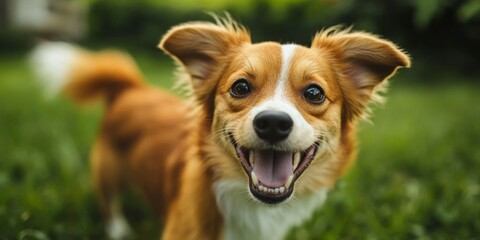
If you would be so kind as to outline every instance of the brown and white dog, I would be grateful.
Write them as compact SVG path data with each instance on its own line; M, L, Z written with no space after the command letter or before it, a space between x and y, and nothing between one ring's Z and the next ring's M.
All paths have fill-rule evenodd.
M409 57L392 43L367 33L330 28L316 34L310 47L272 42L252 43L249 34L243 27L228 19L219 19L216 24L201 22L183 24L172 28L161 40L159 47L176 60L191 89L191 98L186 100L147 85L131 59L124 54L113 51L91 53L63 44L46 44L35 51L34 60L40 65L40 71L58 86L63 80L67 80L62 87L67 94L80 103L100 97L104 99L107 108L92 153L91 165L94 182L108 225L109 236L119 240L128 234L128 226L122 214L117 196L126 184L134 184L139 188L164 224L163 239L282 239L290 228L309 218L314 210L325 200L327 192L352 162L355 156L355 139L356 121L366 113L369 102L376 99L378 90L399 67L410 67Z

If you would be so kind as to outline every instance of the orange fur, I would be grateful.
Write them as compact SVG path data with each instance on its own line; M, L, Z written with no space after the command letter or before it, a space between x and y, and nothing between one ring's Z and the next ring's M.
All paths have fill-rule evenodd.
M108 104L99 134L92 155L92 170L94 181L106 218L112 217L108 206L114 197L127 184L133 183L140 188L154 210L165 225L162 239L220 239L225 233L226 220L218 206L213 188L215 182L224 180L248 182L249 177L243 170L237 159L236 153L224 131L229 130L235 136L237 143L248 147L252 144L247 130L249 126L248 116L250 109L273 96L282 67L281 45L273 42L252 44L248 32L242 27L228 19L215 24L205 23L189 23L172 28L158 45L177 61L184 76L191 84L193 102L183 101L167 92L149 87L143 83L141 75L131 60L123 54L114 52L92 53L81 52L71 73L71 79L66 88L67 93L79 102L102 96ZM292 57L284 98L293 104L308 124L321 133L322 147L312 162L295 185L296 197L308 196L323 188L329 188L351 163L355 154L355 139L356 119L364 113L367 105L381 83L396 72L397 67L409 67L409 58L390 42L365 33L353 33L333 29L321 32L314 38L311 48L296 46ZM301 91L307 83L319 84L325 90L326 100L322 105L312 105L303 99ZM246 78L252 86L251 97L235 99L229 95L230 86L239 78Z
M126 54L116 51L104 51L94 54L82 51L78 51L76 63L70 73L70 79L65 88L65 92L73 99L78 102L87 102L95 99L101 97L110 102L120 92L127 88L138 87L143 85L143 79L133 60Z

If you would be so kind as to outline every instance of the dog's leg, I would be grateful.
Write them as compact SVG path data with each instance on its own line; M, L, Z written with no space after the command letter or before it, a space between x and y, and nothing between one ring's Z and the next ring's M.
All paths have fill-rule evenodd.
M124 216L122 211L120 199L118 197L114 197L111 201L109 205L110 214L110 218L107 220L106 231L109 238L114 240L129 239L132 237L132 232L130 227Z
M99 138L93 149L91 161L92 173L95 190L96 190L102 212L106 222L106 232L109 238L114 240L129 239L132 237L132 232L130 227L124 216L122 209L120 198L122 187L122 170L121 161L107 144Z
M170 240L168 239L197 240L215 240L221 238L223 225L223 219L216 205L216 201L212 188L212 179L210 174L206 173L205 169L200 161L192 160L185 167L181 180L182 187L180 190L179 195L170 206L166 218L166 223L164 227L161 239Z

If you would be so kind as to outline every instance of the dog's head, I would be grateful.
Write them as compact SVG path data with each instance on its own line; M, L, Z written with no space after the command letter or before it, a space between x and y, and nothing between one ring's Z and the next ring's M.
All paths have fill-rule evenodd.
M281 203L293 194L306 194L331 184L340 174L351 159L354 143L350 135L356 118L363 115L370 100L374 97L379 85L400 67L409 67L409 58L392 43L369 34L331 28L317 33L310 47L291 44L281 44L273 42L251 43L250 36L246 30L232 21L224 20L216 24L204 23L190 23L175 27L166 34L159 46L178 61L190 78L194 97L202 108L206 118L210 120L208 132L216 157L211 157L219 178L241 179L255 198L265 203Z

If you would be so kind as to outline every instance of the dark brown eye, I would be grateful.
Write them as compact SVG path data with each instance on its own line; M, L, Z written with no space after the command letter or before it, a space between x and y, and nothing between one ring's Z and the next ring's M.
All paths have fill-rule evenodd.
M234 83L230 89L230 95L235 98L241 98L245 97L251 93L251 89L246 79L239 79Z
M320 86L313 84L311 85L310 85L305 89L303 94L305 99L309 102L314 104L318 104L322 103L325 99L325 96L324 91Z

